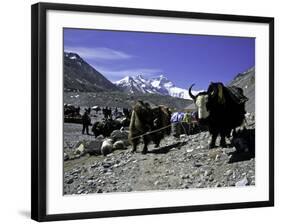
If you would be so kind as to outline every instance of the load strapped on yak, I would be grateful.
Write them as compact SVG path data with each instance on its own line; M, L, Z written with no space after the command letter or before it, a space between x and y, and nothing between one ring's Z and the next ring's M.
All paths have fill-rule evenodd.
M237 104L241 104L246 102L247 100L248 102L248 98L243 94L243 90L241 88L234 86L227 86L226 88L228 91L230 96Z

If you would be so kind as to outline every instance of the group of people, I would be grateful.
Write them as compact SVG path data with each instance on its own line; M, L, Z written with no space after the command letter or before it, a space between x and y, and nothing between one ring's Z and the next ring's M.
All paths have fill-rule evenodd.
M103 119L106 120L112 120L113 116L114 116L116 120L118 118L124 116L127 118L131 118L130 117L131 110L130 110L127 108L123 108L123 113L119 111L117 107L116 106L112 113L112 108L105 106L107 107L102 108ZM85 134L89 135L89 127L91 124L91 118L90 116L91 110L90 106L89 108L85 108L84 112L82 116L82 134Z
M181 112L174 112L171 117L171 122L172 132L173 136L178 137L181 135L179 134L191 134L196 132L198 128L198 124L197 119L198 121L198 116L197 112L193 111L195 112L185 112L187 113Z

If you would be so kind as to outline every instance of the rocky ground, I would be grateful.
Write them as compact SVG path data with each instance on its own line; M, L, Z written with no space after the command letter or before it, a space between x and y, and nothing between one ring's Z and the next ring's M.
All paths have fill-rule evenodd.
M106 156L100 155L89 155L86 150L80 153L81 144L84 144L86 149L89 145L93 146L96 140L93 136L81 135L81 125L65 123L64 128L65 135L64 140L64 194L85 194L90 193L123 192L153 190L180 189L193 188L220 187L225 187L255 185L255 158L247 153L235 153L235 148L230 146L226 148L219 147L212 149L208 149L208 143L210 137L208 132L202 132L191 136L182 135L180 139L169 136L162 140L160 147L155 149L151 143L149 146L149 153L145 155L141 154L142 143L139 146L139 150L135 153L131 153L131 145L127 146L124 150L116 150ZM254 121L248 121L248 128L254 128Z

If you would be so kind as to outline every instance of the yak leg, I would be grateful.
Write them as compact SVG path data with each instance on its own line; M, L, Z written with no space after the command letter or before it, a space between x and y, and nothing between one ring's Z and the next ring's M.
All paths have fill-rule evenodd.
M217 140L218 132L216 131L215 130L212 134L212 138L210 144L209 145L209 149L214 148L215 148L216 138Z
M225 131L223 131L219 134L221 135L220 146L224 148L226 147L226 142L225 137L226 139L226 135Z
M157 135L155 135L154 140L155 148L158 148L160 144L161 138L161 136Z
M146 135L144 137L143 135L143 140L144 144L142 152L142 154L146 154L148 150L149 137Z
M139 141L138 137L137 139L133 139L132 141L133 149L132 147L132 152L136 152L137 148L137 145Z
M155 148L158 148L160 144L160 139L157 139L155 142Z

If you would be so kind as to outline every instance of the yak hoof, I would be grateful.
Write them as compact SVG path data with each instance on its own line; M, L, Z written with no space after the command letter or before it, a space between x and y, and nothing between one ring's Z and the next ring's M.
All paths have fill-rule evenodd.
M215 148L216 147L215 143L210 143L209 145L209 149Z
M147 149L144 149L144 151L143 149L141 153L143 154L147 154Z

